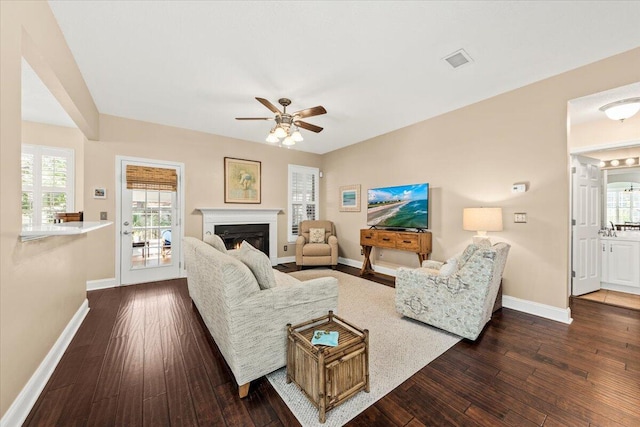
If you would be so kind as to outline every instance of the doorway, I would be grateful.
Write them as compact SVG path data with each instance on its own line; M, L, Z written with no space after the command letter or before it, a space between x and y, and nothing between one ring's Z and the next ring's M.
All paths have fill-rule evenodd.
M614 292L621 292L626 296L640 293L640 271L636 268L639 263L635 254L639 242L632 243L633 249L623 245L622 239L616 239L609 235L611 229L616 231L633 226L635 217L628 212L634 208L629 204L631 183L618 183L623 189L608 187L608 180L613 174L626 173L638 166L640 154L640 113L621 120L613 120L604 114L602 106L640 96L640 82L630 84L568 101L568 135L567 140L571 171L570 204L570 264L567 289L569 296L578 296L614 305L625 305L612 302L619 300ZM579 191L586 190L588 186L578 189L578 179L573 171L578 157L597 159L600 170L598 174L600 190L596 196L580 199ZM580 234L583 230L585 215L593 219L599 217L588 230L589 237L585 239ZM594 280L587 286L581 287L582 279L587 278L588 272ZM624 236L625 240L634 240L637 236ZM592 169L596 172L596 165L592 162ZM635 216L640 215L640 209Z
M183 235L182 222L184 207L182 180L184 166L180 163L155 160L123 157L116 158L117 168L117 237L119 284L124 285L172 279L182 276L182 258L181 243Z

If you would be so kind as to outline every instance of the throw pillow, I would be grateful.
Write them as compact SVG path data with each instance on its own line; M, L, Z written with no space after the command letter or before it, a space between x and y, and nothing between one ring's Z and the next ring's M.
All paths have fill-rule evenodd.
M457 259L458 264L458 268L462 268L462 267L471 257L479 248L478 246L474 244L470 244Z
M458 262L456 257L455 257L448 259L441 267L439 271L439 275L442 276L449 276L457 271Z
M221 252L226 254L227 253L227 249L221 237L215 234L210 234L212 235L206 235L203 241L216 249Z
M243 241L237 254L237 258L245 264L253 273L261 289L269 289L277 286L276 285L275 276L269 259L266 254L255 248L247 242Z
M311 243L325 243L325 229L323 228L310 228L309 231L310 240L308 241Z

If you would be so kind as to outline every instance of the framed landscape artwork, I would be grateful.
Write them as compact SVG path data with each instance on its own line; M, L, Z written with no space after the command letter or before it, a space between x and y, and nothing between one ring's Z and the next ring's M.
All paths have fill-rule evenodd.
M224 157L225 191L225 203L236 203L257 204L261 204L261 162L249 160Z
M356 185L341 186L339 190L339 210L343 212L360 212L360 184L354 184Z

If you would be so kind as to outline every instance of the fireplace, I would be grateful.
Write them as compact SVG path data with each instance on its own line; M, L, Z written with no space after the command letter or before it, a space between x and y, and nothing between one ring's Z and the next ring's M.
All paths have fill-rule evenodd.
M220 236L224 242L227 249L238 249L244 239L252 246L269 256L269 224L234 224L232 225L215 225L214 229L214 233Z
M269 238L264 243L263 252L268 255L273 266L278 265L278 216L282 209L260 208L247 208L221 207L219 208L197 208L203 214L203 239L206 235L215 234L221 234L218 227L230 225L267 225Z

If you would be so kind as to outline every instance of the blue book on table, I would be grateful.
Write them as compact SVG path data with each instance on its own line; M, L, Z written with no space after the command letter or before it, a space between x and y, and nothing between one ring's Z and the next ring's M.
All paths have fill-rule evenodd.
M314 345L321 345L330 346L334 347L338 345L339 332L335 331L315 330L311 342Z

